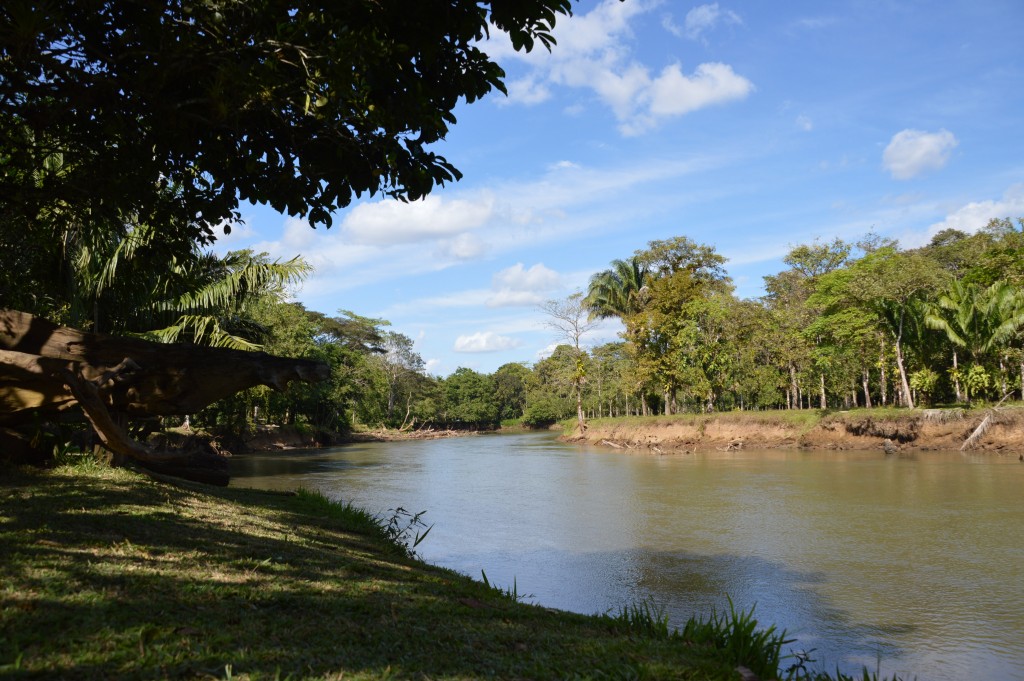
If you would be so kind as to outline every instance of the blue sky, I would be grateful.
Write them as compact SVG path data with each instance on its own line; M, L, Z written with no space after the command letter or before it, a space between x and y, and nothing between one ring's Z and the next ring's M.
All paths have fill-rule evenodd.
M462 365L488 373L509 361L537 362L556 340L537 304L584 289L590 276L654 240L685 235L721 252L741 298L762 295L762 277L782 270L782 258L792 246L817 239L856 239L871 230L915 247L946 226L973 232L993 217L1024 216L1024 62L1020 45L1024 8L1022 0L906 2L725 2L701 4L671 0L577 2L574 17L558 23L553 53L516 54L505 39L493 38L484 48L506 69L509 98L497 93L456 111L458 122L438 151L464 172L464 179L410 205L371 197L338 212L329 231L257 206L242 209L245 223L215 245L218 251L247 247L282 258L303 255L317 270L294 296L308 307L332 315L343 309L390 320L393 329L412 337L431 374L447 375ZM606 322L588 336L590 345L616 339L617 327Z

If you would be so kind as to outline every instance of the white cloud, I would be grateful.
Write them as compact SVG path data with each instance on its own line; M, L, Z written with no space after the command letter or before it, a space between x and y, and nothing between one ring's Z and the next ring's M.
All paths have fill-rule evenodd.
M630 43L633 39L630 21L658 6L658 2L605 0L592 11L560 22L554 32L559 46L551 53L542 50L523 55L512 50L506 36L499 31L484 47L492 57L522 61L529 67L528 75L513 82L508 102L527 105L544 101L558 86L591 90L614 114L624 135L635 135L650 130L664 121L713 105L743 99L755 89L750 81L734 72L730 65L718 63L697 64L691 75L685 75L679 63L666 66L656 76L650 67L631 56ZM663 23L669 30L677 29L696 37L722 23L741 23L740 17L733 12L719 8L717 3L694 8L687 16L687 26L680 29L667 17Z
M559 288L562 284L562 276L538 262L527 270L521 262L500 271L494 275L492 285L494 292L487 302L487 307L524 306L537 305L545 300L544 293Z
M655 116L671 116L685 114L704 107L746 97L753 89L752 83L734 72L730 66L720 63L706 63L698 66L692 77L684 75L679 64L675 64L664 69L659 77L651 83L652 100L650 110Z
M1001 200L990 200L971 202L950 213L943 221L931 225L927 231L928 240L940 231L950 228L969 233L975 232L982 228L993 218L1015 217L1024 215L1024 184L1017 184L1008 188Z
M343 222L342 227L354 243L386 245L411 242L446 236L452 236L480 227L493 215L494 197L485 194L471 199L446 200L436 194L432 194L418 201L406 202L391 199L358 205L350 211Z
M905 129L895 134L883 153L883 167L890 172L893 178L903 180L912 178L926 171L942 169L947 163L952 149L956 147L958 142L952 133L944 129L934 133L911 129Z
M535 353L538 360L546 359L551 356L559 345L564 344L563 342L554 342L540 349Z
M442 360L435 358L430 358L425 361L424 372L428 375L434 375L439 367L442 365Z
M517 339L500 335L490 331L476 333L469 335L459 335L454 344L455 352L472 353L479 353L503 351L519 347L523 343Z
M742 23L741 17L733 11L721 9L717 2L693 7L686 15L684 26L684 35L691 40L698 40L703 39L703 34L715 28L719 23L736 24Z
M542 82L538 82L534 76L507 82L508 98L503 100L497 100L500 102L506 104L514 102L526 105L533 105L541 103L550 99L551 93L550 88Z
M521 290L542 291L557 287L560 283L561 278L559 274L539 262L528 269L524 268L522 262L512 266L500 271L494 275L493 280L496 288L505 288Z
M813 122L811 118L805 115L799 115L796 119L796 125L802 130L806 132L813 130Z

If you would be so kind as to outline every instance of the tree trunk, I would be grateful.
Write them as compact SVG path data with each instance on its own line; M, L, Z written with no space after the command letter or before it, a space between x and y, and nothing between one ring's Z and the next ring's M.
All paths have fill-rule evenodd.
M887 379L885 367L885 343L884 338L880 338L881 347L879 364L880 368L880 392L882 407L887 406Z
M795 364L790 361L789 366L791 383L792 397L792 402L796 409L801 409L801 400Z
M578 424L578 428L581 435L584 433L586 428L585 419L582 403L582 387L581 383L577 381L575 388L576 396L576 407Z
M1006 356L1004 355L1000 357L999 363L1001 382L1001 397L1005 396L1008 392L1008 381L1007 377L1008 373L1006 370L1005 364Z
M902 354L901 343L903 320L903 312L901 311L899 326L899 331L895 343L895 350L898 370L900 375L901 389L904 398L905 404L909 409L914 409L914 404L906 374Z
M956 350L954 348L953 353L954 385L956 397L958 403L963 402L964 397L959 379L958 364L958 359ZM1021 368L1024 368L1023 364ZM1021 376L1024 376L1023 372Z
M870 394L869 381L870 376L868 368L863 368L862 379L862 385L865 401L865 407L870 409L872 407Z
M820 373L820 409L825 410L827 407L827 403L825 381L824 373Z

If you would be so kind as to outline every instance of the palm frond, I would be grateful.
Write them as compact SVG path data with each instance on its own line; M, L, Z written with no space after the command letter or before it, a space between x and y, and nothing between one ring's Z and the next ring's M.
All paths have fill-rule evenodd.
M171 343L178 342L187 334L193 342L209 346L251 351L261 350L262 346L230 333L221 328L219 321L216 317L209 315L182 315L175 323L170 326L140 334L144 337L161 343Z

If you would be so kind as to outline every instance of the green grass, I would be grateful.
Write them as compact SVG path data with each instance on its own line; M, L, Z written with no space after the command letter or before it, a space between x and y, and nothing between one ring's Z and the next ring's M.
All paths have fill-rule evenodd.
M751 664L713 641L690 641L646 605L631 607L618 617L576 615L523 603L517 587L497 588L410 558L416 530L400 519L398 535L388 530L390 519L377 518L311 491L292 495L228 488L162 484L135 474L81 462L47 471L0 469L0 672L4 678L465 679L622 679L734 679L736 664Z

